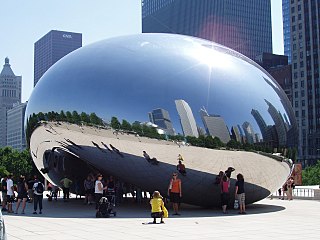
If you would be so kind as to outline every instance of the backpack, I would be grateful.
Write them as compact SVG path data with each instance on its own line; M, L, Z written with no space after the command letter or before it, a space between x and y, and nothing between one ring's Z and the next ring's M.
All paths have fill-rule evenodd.
M35 189L37 193L42 194L44 190L43 184L40 182L38 182L37 187Z

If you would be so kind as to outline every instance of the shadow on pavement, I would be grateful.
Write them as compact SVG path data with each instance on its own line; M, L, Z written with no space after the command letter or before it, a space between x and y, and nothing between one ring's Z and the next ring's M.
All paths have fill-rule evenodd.
M21 206L20 209L19 214L10 214L3 212L3 216L10 215L12 216L27 217L62 218L95 218L95 205L83 205L83 199L70 199L69 202L63 202L62 198L57 201L49 202L44 198L43 205L43 214L33 215L33 203L27 203L26 211L25 215L20 214L21 210ZM172 209L170 204L166 207L168 207L170 218L186 218L209 217L226 217L243 216L238 214L238 210L230 209L228 214L222 214L221 209L215 208L207 209L191 205L181 204L181 216L172 216ZM113 209L117 212L117 216L112 218L122 219L127 218L150 218L150 205L146 202L138 204L131 201L122 204ZM285 207L276 205L255 203L247 206L247 215L258 214L265 214L285 210ZM15 203L14 208L15 210Z

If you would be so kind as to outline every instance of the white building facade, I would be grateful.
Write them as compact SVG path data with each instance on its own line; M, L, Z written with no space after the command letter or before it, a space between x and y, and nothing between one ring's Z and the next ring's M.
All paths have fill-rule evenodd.
M12 70L9 62L9 58L5 58L5 63L2 70L0 74L0 147L7 146L7 111L13 108L14 103L21 103L21 94L22 76L16 76Z
M184 136L190 136L199 137L199 134L197 128L196 122L192 111L189 105L186 101L179 99L181 100L175 100L176 108L180 118L180 121L182 129Z

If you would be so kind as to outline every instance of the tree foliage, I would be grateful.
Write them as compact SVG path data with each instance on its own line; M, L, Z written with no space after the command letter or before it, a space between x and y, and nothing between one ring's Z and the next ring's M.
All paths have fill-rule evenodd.
M320 183L320 160L318 160L317 164L313 166L310 166L303 170L302 173L302 177L303 185L319 185Z
M0 148L0 171L1 177L10 173L14 175L15 178L17 178L21 175L23 175L27 176L31 174L35 174L38 172L37 171L33 163L32 158L28 150L25 150L20 152L10 147L3 147L5 148Z

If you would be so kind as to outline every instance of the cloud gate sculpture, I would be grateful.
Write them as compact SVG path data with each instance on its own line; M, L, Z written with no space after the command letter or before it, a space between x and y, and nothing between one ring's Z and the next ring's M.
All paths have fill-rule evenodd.
M203 206L220 206L220 187L215 183L215 179L220 170L225 170L230 166L235 168L231 181L231 192L233 192L237 172L245 176L246 202L251 203L263 199L282 185L290 173L292 165L286 158L276 157L269 153L275 150L289 156L295 153L297 128L291 105L284 92L270 75L253 61L230 49L206 40L181 35L167 34L141 34L104 40L81 48L66 56L49 69L37 84L28 103L26 114L26 133L33 160L46 179L59 185L59 180L66 174L75 182L83 181L87 174L99 172L107 176L112 175L124 182L129 183L147 191L159 190L165 195L172 174L176 169L178 153L183 156L187 172L186 176L179 176L182 180L183 202ZM152 158L158 159L159 164L151 164L143 155L143 150Z

